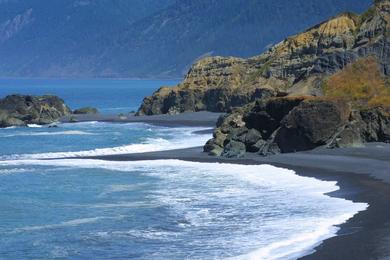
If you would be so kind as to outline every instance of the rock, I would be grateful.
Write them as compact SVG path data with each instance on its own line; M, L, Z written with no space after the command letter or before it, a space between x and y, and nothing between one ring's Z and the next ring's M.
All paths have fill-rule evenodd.
M266 113L270 115L275 121L280 122L291 110L297 106L303 101L305 100L305 97L301 97L301 96L296 97L292 96L294 97L282 98L273 98L269 100L266 104L265 109Z
M73 114L95 114L99 113L97 109L92 107L82 107L84 108L80 108L73 111Z
M247 131L245 135L244 142L246 146L246 150L250 152L257 152L259 149L261 145L262 137L261 133L255 129L251 129Z
M246 152L257 153L262 156L308 150L321 146L330 148L359 146L366 142L390 142L390 113L382 108L377 107L352 110L349 104L336 99L317 97L282 97L280 98L271 98L267 101L253 103L241 109L236 110L222 118L214 132L214 137L206 144L205 149L215 155L219 155L231 158L243 156Z
M246 144L246 148L247 152L254 153L256 153L264 150L264 148L267 144L268 143L264 140L261 139L256 142L257 143L250 145L252 144Z
M75 117L73 116L70 116L69 121L71 123L76 123L80 121Z
M211 156L221 156L223 152L223 148L218 146L215 146L215 148L211 150L208 154Z
M279 126L279 122L268 114L266 111L263 111L257 112L252 111L245 115L244 120L248 128L252 129L256 129L259 130L264 139L268 139L271 135Z
M208 57L200 60L193 65L187 74L183 82L172 88L164 87L145 99L138 111L137 115L169 114L205 110L216 112L228 112L233 108L248 104L260 99L264 100L274 96L279 96L286 93L292 96L301 96L305 95L318 96L323 95L323 87L325 79L330 75L342 69L347 65L361 57L374 56L378 59L381 71L386 75L390 75L390 43L389 39L390 9L390 4L389 0L376 1L374 6L364 14L360 16L349 13L343 13L311 28L299 34L289 37L261 55L246 59L230 57ZM264 111L278 122L287 112L277 109L279 105L285 107L287 111L291 110L286 105L273 103ZM292 105L297 105L287 100L282 100ZM300 100L295 100L298 104Z
M351 125L347 125L338 133L332 139L327 146L329 148L336 148L355 147L359 147L363 145L363 140L360 132L359 132L355 126Z
M15 95L10 95L0 100L0 127L17 126L23 126L27 124L49 124L54 122L66 115L70 114L70 109L65 104L63 100L55 96L37 96Z
M221 155L228 158L237 158L241 157L245 154L246 150L245 144L241 142L236 142L238 141L231 140L226 144L224 149Z
M302 102L297 106L291 110L289 114L281 121L281 126L276 135L274 141L279 147L282 153L309 150L322 145L325 145L333 135L337 132L339 128L347 123L349 118L350 112L349 106L342 102L318 99L309 99Z
M8 113L0 110L0 127L4 127L19 126L26 126L26 123L19 119L12 117L10 117Z

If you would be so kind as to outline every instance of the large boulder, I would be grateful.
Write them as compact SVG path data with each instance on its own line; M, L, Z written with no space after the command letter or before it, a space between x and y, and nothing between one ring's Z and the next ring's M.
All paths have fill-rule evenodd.
M273 142L277 144L282 153L306 150L312 149L318 146L325 145L330 139L341 127L347 123L351 112L349 106L343 102L319 99L309 99L302 102L291 110L280 122L280 128L278 129Z
M282 97L280 98L271 98L267 101L256 102L237 110L223 117L215 130L213 139L209 140L205 146L204 151L212 155L231 157L241 157L247 152L268 155L308 150L321 146L332 148L339 147L348 147L361 145L366 142L390 142L390 113L383 109L378 107L362 109L352 109L348 103L333 99L317 97Z
M49 124L55 122L60 118L71 113L71 110L65 104L63 100L56 96L52 96L48 95L44 96L15 95L10 95L0 100L0 127L16 126L20 126L28 124Z

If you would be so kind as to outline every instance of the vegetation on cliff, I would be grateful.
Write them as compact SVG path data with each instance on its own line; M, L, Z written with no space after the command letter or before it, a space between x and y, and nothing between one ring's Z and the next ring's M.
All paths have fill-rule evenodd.
M340 98L348 102L353 106L357 108L374 107L390 108L390 84L388 77L387 78L381 73L379 65L375 57L370 56L370 57L360 59L348 65L341 71L331 76L325 81L324 92L326 96L334 98Z
M139 115L170 114L192 111L206 110L216 112L225 112L237 107L250 103L257 99L281 95L285 93L292 95L308 95L319 96L323 95L324 80L329 76L339 71L352 62L365 57L372 56L377 59L380 72L386 75L390 74L390 0L384 0L376 3L368 12L360 16L349 13L344 13L311 28L299 34L289 37L261 55L247 59L228 57L207 57L197 62L193 65L182 83L173 88L162 88L149 97L145 99L138 112ZM373 103L382 101L372 99Z
M368 57L359 59L348 65L342 70L332 75L325 81L324 90L324 97L302 96L291 96L258 101L247 105L240 109L235 110L222 119L214 133L214 137L205 145L204 150L212 155L220 155L228 157L242 156L247 152L253 152L263 155L309 150L319 146L338 147L361 145L366 142L379 141L390 142L390 92L389 77L385 77L380 70L376 57Z
M207 142L204 149L208 154L229 157L239 157L248 152L264 155L309 150L323 145L330 148L361 145L366 142L390 142L390 87L389 83L390 53L389 33L390 29L390 0L377 1L371 9L361 16L346 13L314 27L301 34L289 38L274 47L267 53L252 59L261 59L267 65L258 67L262 74L256 77L277 80L286 84L273 84L273 89L285 91L287 96L281 97L262 98L236 109L220 119L212 139ZM248 65L247 72L252 68ZM248 64L249 60L241 62Z

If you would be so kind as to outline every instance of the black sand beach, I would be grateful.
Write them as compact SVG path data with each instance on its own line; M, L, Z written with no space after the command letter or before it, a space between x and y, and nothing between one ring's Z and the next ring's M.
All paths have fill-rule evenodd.
M231 159L211 157L202 152L202 147L149 153L108 156L87 157L91 159L122 161L169 159L177 159L190 161L247 164L271 164L275 166L291 169L301 176L313 177L318 179L338 182L340 190L329 195L359 202L366 202L371 206L365 211L359 213L346 223L341 225L337 236L326 240L316 248L315 252L301 259L388 259L390 255L390 144L378 143L370 143L363 147L339 149L328 149L322 148L311 151L265 157L249 154L239 159ZM153 118L139 118L135 121L129 122L142 122L159 124L169 122L165 125L202 126L210 126L214 117L213 124L218 116L211 113L189 113L180 117L157 116ZM189 123L192 119L196 120Z

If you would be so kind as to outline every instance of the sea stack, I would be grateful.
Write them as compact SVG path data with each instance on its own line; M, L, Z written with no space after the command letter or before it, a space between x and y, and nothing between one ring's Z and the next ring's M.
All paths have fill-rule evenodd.
M62 117L71 113L71 111L60 97L49 95L40 96L22 95L10 95L0 100L0 127L21 126L25 126L28 124L38 124L40 125L53 123Z

